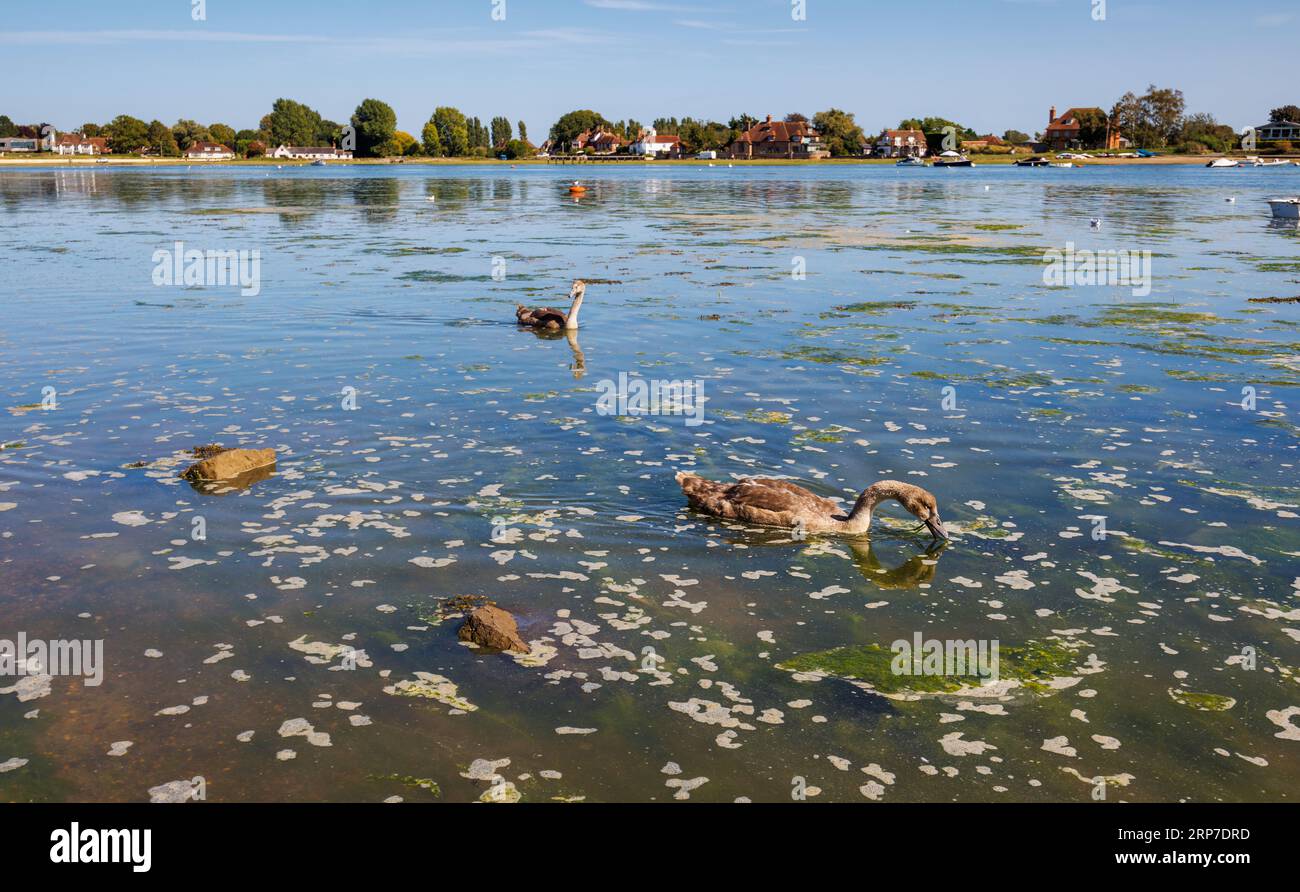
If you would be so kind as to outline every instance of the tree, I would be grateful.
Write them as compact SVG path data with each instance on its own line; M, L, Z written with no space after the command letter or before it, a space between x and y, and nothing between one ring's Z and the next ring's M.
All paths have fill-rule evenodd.
M1184 100L1182 92L1174 89L1161 89L1151 84L1146 94L1140 97L1131 92L1125 93L1112 109L1110 118L1121 134L1140 147L1161 147L1177 141L1183 128Z
M1022 132L1015 130L1007 130L1002 137L1004 141L1012 145L1023 145L1031 142L1030 136Z
M1300 108L1295 105L1285 105L1270 111L1270 123L1276 123L1287 122L1300 123Z
M88 122L82 125L81 132L83 136L89 138L103 136L103 128L97 124Z
M1199 113L1186 116L1178 141L1180 150L1187 153L1200 153L1206 151L1225 153L1236 147L1237 135L1231 126L1219 123L1212 114Z
M106 126L105 131L108 137L110 147L115 154L127 154L137 151L150 143L149 134L150 127L143 121L127 115L120 115Z
M0 138L18 136L18 128L8 116L0 115Z
M809 119L803 114L796 112L794 112L786 115L784 120L789 123L808 123Z
M863 146L866 141L866 137L861 127L857 125L853 114L834 108L813 115L812 125L819 133L833 157L843 157L861 155Z
M1128 139L1137 147L1147 147L1150 143L1151 134L1147 124L1142 100L1131 91L1124 94L1113 107L1110 114L1111 120L1122 136Z
M470 146L469 142L468 123L463 113L453 107L437 107L430 122L436 125L443 155L451 157L461 157L468 154Z
M1107 134L1110 128L1110 120L1101 109L1079 109L1075 115L1080 127L1079 134L1079 140L1084 147L1105 147Z
M508 118L498 116L492 119L491 124L491 142L493 147L500 147L510 142L513 138L513 128Z
M1166 145L1176 140L1182 128L1185 105L1182 91L1167 88L1162 89L1150 84L1147 94L1142 98L1144 110L1150 125L1161 145Z
M680 139L683 152L693 154L703 151L723 148L732 141L733 133L730 127L719 122L699 120L687 117L679 122L675 119L659 119L654 126L656 132L677 135Z
M472 117L467 122L467 135L470 154L486 154L490 136L478 117Z
M375 99L365 99L357 108L350 120L356 135L357 153L366 157L381 157L392 148L397 122L394 110L387 104Z
M313 145L326 146L337 146L343 138L344 125L323 118L317 126Z
M234 137L234 143L225 143L239 154L255 158L252 147L255 142L262 147L260 154L265 154L268 136L260 131L245 129L237 132Z
M311 146L317 142L322 119L319 114L307 106L292 100L282 98L275 101L271 113L262 119L260 127L269 135L272 145L284 145Z
M177 121L172 128L172 134L181 151L185 150L195 143L201 141L208 142L212 141L212 136L207 128L192 120L183 119Z
M422 143L424 154L429 157L441 157L444 153L437 122L435 117L425 124L422 133Z
M395 150L392 154L406 156L418 154L419 144L411 134L399 130L394 133L392 142Z
M528 141L526 124L523 120L519 120L517 128L519 136L519 140L526 143Z
M731 130L743 133L751 129L754 125L758 123L758 119L753 116L746 114L742 114L730 120L729 125Z
M180 155L182 150L175 136L175 128L169 128L160 121L155 120L148 125L147 132L148 145L157 155L165 157L176 157Z
M209 133L211 134L212 140L233 149L237 141L237 133L233 128L227 125L219 123L213 123L207 128Z
M507 158L511 160L533 157L534 151L527 142L518 139L508 141L504 148L504 152Z
M607 128L611 126L609 121L597 112L590 110L576 110L563 115L551 128L550 137L557 148L562 149L567 147L582 132L603 127Z

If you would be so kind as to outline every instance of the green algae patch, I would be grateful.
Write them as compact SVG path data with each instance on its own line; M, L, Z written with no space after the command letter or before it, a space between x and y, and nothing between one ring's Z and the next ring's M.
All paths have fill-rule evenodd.
M777 664L777 668L794 673L813 673L859 683L886 697L904 697L910 695L966 694L979 689L987 681L979 676L973 658L969 662L967 675L895 673L896 651L876 644L843 647L799 655ZM1019 687L1039 693L1045 693L1057 686L1054 680L1075 677L1075 652L1059 641L1033 642L1017 647L999 647L997 653L997 682L1006 688Z
M383 689L386 694L402 697L433 700L456 710L467 712L477 711L478 707L459 695L457 686L447 678L433 673L416 672L414 679L402 680Z
M834 425L826 428L805 430L795 435L792 439L792 443L799 444L808 442L829 443L843 443L843 434L852 431L841 426Z
M792 416L786 413L776 411L752 409L746 413L745 418L752 422L764 424L788 424L792 421Z
M1154 302L1152 303L1124 304L1107 307L1096 320L1095 324L1112 326L1137 327L1175 325L1195 325L1216 324L1228 321L1210 313L1198 312L1175 309L1176 304Z
M781 356L788 360L804 361L821 364L856 366L876 366L885 364L891 361L890 357L874 356L856 356L824 347L801 346L782 351Z
M914 309L920 301L910 300L881 300L877 301L868 301L835 307L833 312L821 314L824 318L842 314L852 314L883 315L892 310L903 309Z
M400 784L407 787L423 790L430 793L436 797L441 797L440 785L432 779L393 774L382 776L371 776L376 779Z
M1236 699L1227 696L1172 688L1168 692L1171 698L1178 704L1203 712L1221 712L1229 710L1236 705Z

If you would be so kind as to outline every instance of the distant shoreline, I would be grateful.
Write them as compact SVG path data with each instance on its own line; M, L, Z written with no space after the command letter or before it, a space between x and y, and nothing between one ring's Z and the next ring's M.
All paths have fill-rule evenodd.
M415 157L398 161L385 158L324 162L327 167L356 165L371 166L491 166L495 167L552 166L559 168L597 170L608 167L642 166L671 167L681 166L714 167L727 165L752 167L773 166L894 166L897 159L847 158L809 160L801 159L702 160L694 159L603 162L599 161L574 164L551 163L546 159L520 159L512 161L476 158L427 158ZM219 167L236 166L259 167L309 167L311 162L261 158L217 161L192 161L182 158L113 157L106 156L0 157L0 167L93 167L97 166L138 167ZM1150 158L1098 158L1073 162L1079 166L1108 165L1160 166L1165 165L1204 165L1220 156L1164 155ZM972 157L976 166L1008 166L1026 156L977 156Z

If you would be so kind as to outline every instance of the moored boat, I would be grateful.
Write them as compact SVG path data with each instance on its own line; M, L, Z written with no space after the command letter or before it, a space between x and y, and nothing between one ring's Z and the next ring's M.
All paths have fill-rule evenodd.
M921 158L913 156L911 157L903 158L897 161L895 166L904 167L921 167L925 166Z
M1014 161L1014 165L1020 167L1046 167L1050 166L1049 160L1044 157L1035 157L1033 158L1022 159Z
M1206 164L1206 168L1236 168L1240 166L1239 162L1233 159L1227 158L1220 158Z
M1288 220L1300 220L1300 197L1268 199L1267 201L1271 208L1273 217L1277 219Z

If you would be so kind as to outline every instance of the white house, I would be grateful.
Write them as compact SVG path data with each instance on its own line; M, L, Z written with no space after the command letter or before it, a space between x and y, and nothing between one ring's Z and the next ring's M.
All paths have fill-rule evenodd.
M655 129L651 127L643 131L636 141L632 143L629 149L630 154L655 157L661 155L678 155L681 151L681 139L676 135L658 134Z
M52 150L61 155L93 155L100 154L106 151L106 139L102 137L92 138L87 138L77 133L61 133L58 137Z
M188 160L210 161L231 160L236 157L235 153L226 145L202 141L196 141L182 154Z
M874 152L877 157L891 158L914 157L924 157L927 153L928 148L925 134L918 130L884 130L875 143Z
M278 159L301 160L352 160L352 152L331 147L306 147L281 145L272 152L272 157Z

